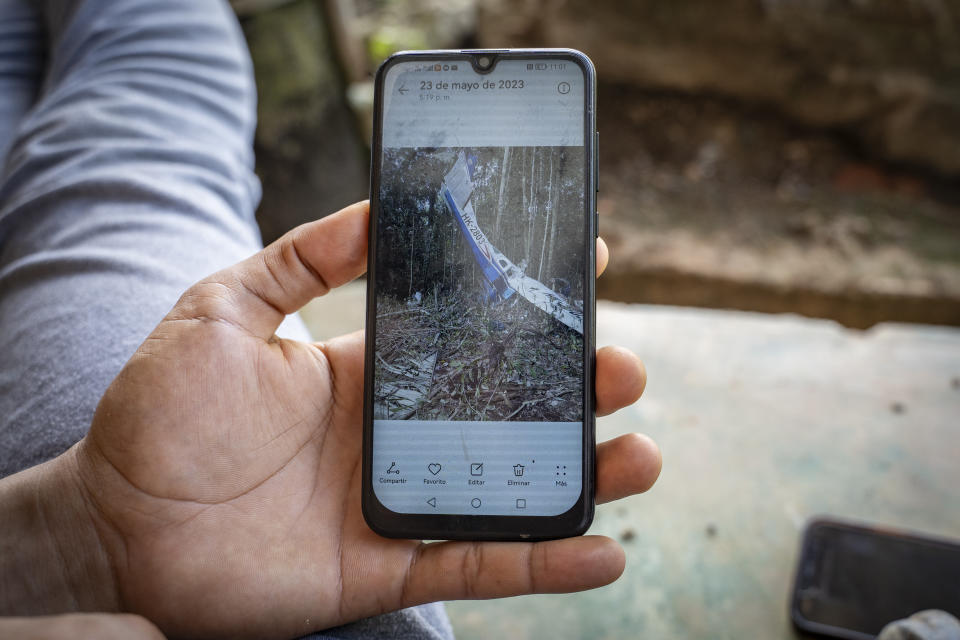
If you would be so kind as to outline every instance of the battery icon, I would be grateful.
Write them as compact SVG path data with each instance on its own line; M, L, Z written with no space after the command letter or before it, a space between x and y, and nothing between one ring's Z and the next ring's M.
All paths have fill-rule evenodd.
M547 68L547 64L545 63L537 63L535 66L536 70L546 70Z
M455 71L459 68L458 67L456 64L452 64L451 66L450 64L450 69L454 71Z

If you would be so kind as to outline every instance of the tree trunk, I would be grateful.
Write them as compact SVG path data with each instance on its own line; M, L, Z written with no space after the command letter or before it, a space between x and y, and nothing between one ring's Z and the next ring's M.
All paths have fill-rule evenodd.
M508 178L510 155L510 147L504 147L503 159L501 165L499 194L493 236L499 242L499 233L501 216L504 205L504 198L505 188Z
M408 296L408 300L412 295L412 291L414 260L413 262L415 241L416 234L415 233L416 217L413 218L410 230L410 252L408 265L409 267Z
M514 218L515 222L514 243L515 248L514 257L519 256L523 240L520 232L521 224L528 212L528 197L526 185L527 183L526 159L527 153L527 148L523 148L523 155L521 159L521 192L522 196L521 209ZM516 258L518 262L520 258Z
M544 233L537 273L537 280L542 282L541 278L543 273L544 260L548 243L550 243L552 250L552 238L549 234L551 216L555 215L553 211L553 206L548 206L546 212L544 224ZM547 189L546 200L548 205L552 205L554 189L554 149L550 148L550 157L549 181Z
M530 254L532 246L534 219L535 220L537 205L537 177L536 173L537 165L537 153L535 148L532 153L530 176L530 207L526 214L526 218L527 228L525 234L525 245L524 258L526 261L528 270L530 265Z
M550 234L550 245L547 258L547 275L554 273L553 264L554 248L558 241L556 233L557 227L557 220L560 214L558 208L561 185L558 184L553 191L551 204L552 220ZM558 159L557 165L563 166ZM559 183L559 174L555 178ZM557 175L561 172L558 166ZM551 178L552 185L554 178Z

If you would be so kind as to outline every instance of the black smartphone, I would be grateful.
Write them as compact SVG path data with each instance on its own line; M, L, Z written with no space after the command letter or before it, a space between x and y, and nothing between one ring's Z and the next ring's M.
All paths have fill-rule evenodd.
M370 527L383 536L425 539L543 539L580 535L590 526L594 508L594 363L597 142L595 127L595 72L587 56L574 50L513 50L407 51L386 59L376 74L366 329L363 477L363 512Z
M868 640L873 638L889 623L928 609L940 609L960 618L960 542L877 527L866 526L828 519L815 519L807 526L803 539L791 603L791 616L795 625L802 631L851 640Z

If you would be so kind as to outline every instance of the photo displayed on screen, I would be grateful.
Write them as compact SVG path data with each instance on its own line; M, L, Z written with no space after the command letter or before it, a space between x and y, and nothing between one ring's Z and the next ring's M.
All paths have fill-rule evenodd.
M383 149L376 255L376 337L374 367L374 417L379 420L573 422L583 420L584 192L584 146L474 147L400 147Z

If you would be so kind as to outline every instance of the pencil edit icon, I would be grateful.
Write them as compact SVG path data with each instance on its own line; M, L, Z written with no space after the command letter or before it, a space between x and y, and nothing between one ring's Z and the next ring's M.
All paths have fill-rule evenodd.
M514 477L523 477L525 468L524 465L519 464L515 464L513 467Z

